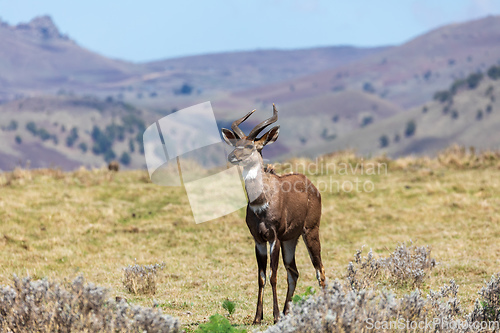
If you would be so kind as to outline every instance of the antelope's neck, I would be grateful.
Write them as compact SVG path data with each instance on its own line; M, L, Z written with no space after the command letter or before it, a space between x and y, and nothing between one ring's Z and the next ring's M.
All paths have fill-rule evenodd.
M256 163L243 167L243 172L242 172L245 183L245 187L247 194L250 208L256 213L259 213L267 209L268 205L265 193L264 178L264 172L262 163Z

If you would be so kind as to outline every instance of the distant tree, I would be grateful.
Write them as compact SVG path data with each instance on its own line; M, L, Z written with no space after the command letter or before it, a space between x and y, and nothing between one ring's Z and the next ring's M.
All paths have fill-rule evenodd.
M483 112L480 108L479 110L477 110L476 116L476 120L478 120L478 121L482 119L483 117Z
M494 89L495 88L491 85L490 85L485 92L485 96L489 96L493 93Z
M92 132L91 131L91 136L94 142L92 149L93 153L97 155L102 154L106 154L104 155L110 156L113 154L114 157L113 157L108 160L111 160L115 157L114 153L108 153L108 151L111 151L112 146L113 142L99 127L95 126L94 125ZM109 162L107 159L106 161Z
M152 98L156 98L158 96L157 92L153 91L155 92L151 92L149 96Z
M335 124L336 123L339 121L339 116L338 115L334 115L332 118L332 120Z
M415 134L416 128L416 124L414 120L411 120L407 122L405 130L405 136L408 137L412 136Z
M389 139L387 135L383 135L379 138L380 146L381 148L385 148L386 147L389 145Z
M423 106L422 111L423 113L427 113L428 109L428 107L427 106Z
M87 144L85 142L81 142L78 146L78 148L83 152L81 153L86 153L88 149Z
M452 94L447 90L442 90L444 91L438 91L434 94L433 99L438 101L442 103L447 101L451 99L452 98Z
M363 90L366 92L371 93L375 93L375 89L373 85L369 82L365 82L363 85Z
M451 115L452 119L457 119L459 116L459 114L457 110L452 110Z
M55 145L59 145L57 144L59 143L57 135L53 134L51 135L51 139Z
M105 100L107 103L112 103L114 101L113 96L107 96Z
M18 134L15 138L15 142L18 144L21 144L22 143L22 139Z
M15 120L11 120L11 121L7 127L6 128L7 131L14 131L18 129L18 122Z
M75 127L73 127L70 131L68 136L66 139L66 144L68 147L72 147L74 144L77 139L78 141L79 136L78 133L78 129Z
M119 161L120 161L121 164L129 166L128 165L130 164L131 160L130 156L127 152L123 152L121 156Z
M26 128L32 135L36 136L37 134L37 128L36 124L32 121L31 121L26 124Z
M488 104L490 105L487 105L486 110L487 113L491 113L492 111L492 105Z
M481 73L473 73L468 76L466 80L467 84L470 89L475 89L479 84L483 78L483 74Z
M394 137L394 142L396 142L396 143L400 141L400 136L397 132Z
M452 66L456 63L455 59L449 59L448 61L448 65L451 66Z
M112 160L116 158L116 155L112 149L107 150L104 154L104 158L107 163L111 162Z
M423 75L423 76L425 80L429 80L432 76L432 72L431 70L427 70Z
M175 94L186 95L190 95L193 91L194 87L188 84L189 83L184 83L180 88L174 91Z
M500 65L498 66L494 66L496 65L492 66L488 69L487 74L492 80L496 80L500 78Z
M63 134L66 130L66 129L65 125L61 125L61 132L63 132Z
M129 139L129 151L132 153L136 152L135 151L135 145L133 139Z
M364 127L368 125L373 123L373 116L369 115L365 115L365 117L364 115L361 121L361 127Z
M50 139L51 138L51 134L44 128L39 128L37 132L38 136L43 140L41 141L46 141Z

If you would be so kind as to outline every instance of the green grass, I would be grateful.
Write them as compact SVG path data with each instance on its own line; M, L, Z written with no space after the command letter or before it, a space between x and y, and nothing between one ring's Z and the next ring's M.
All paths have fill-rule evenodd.
M145 306L159 305L163 312L178 317L187 331L194 331L216 313L228 313L223 307L224 299L236 303L236 310L228 319L234 327L252 329L258 285L253 241L244 221L244 209L210 222L195 224L184 189L160 187L150 183L145 171L130 171L113 174L103 170L62 173L56 170L25 171L17 170L11 174L0 174L0 284L9 284L13 274L60 280L73 278L82 272L86 280L111 289L111 295L126 298L128 302ZM439 263L423 286L424 291L436 289L454 278L459 286L463 305L470 309L485 279L500 271L500 169L494 163L489 167L471 169L443 166L434 160L425 162L407 159L390 161L388 175L332 175L334 179L372 181L376 189L370 193L323 193L323 210L321 230L322 252L327 279L345 278L347 265L358 248L373 249L375 256L388 256L398 243L412 239L419 246L428 245L432 246L432 255ZM166 268L159 272L156 295L132 295L122 286L123 267L134 263L136 258L139 265L166 262ZM316 277L304 244L300 241L297 250L297 264L300 274L296 293L303 296L310 287L317 288ZM272 324L272 294L269 286L265 288L264 325ZM278 294L281 309L286 293L286 273L281 263L278 278ZM313 181L329 180L330 175L309 175ZM406 292L402 286L396 292Z

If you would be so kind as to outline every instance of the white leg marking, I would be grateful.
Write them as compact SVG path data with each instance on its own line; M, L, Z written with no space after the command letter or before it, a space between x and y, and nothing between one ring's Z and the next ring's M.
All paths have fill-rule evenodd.
M265 274L261 269L260 274L261 283L263 284L264 287L266 283L266 278Z
M296 240L291 240L283 242L283 243L284 263L286 268L291 262L292 262L295 254Z
M259 254L262 255L266 255L267 257L267 244L265 243L256 243L256 247Z

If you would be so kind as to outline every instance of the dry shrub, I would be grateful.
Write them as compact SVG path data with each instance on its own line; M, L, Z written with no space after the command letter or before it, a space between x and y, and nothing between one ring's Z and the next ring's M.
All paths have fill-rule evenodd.
M357 250L354 262L350 262L347 269L347 281L353 290L361 290L366 288L372 286L377 277L387 278L391 282L396 285L409 285L415 287L421 286L425 278L431 270L436 264L435 259L431 258L431 249L428 247L416 247L410 240L410 247L403 243L399 244L389 257L383 258L375 259L371 250L368 253L367 257L361 258L362 250Z
M163 314L158 310L136 306L129 306L125 301L117 302L109 298L106 289L90 284L85 284L82 276L77 277L74 281L66 286L44 280L32 281L29 277L21 279L14 276L14 286L4 286L0 288L0 332L143 332L180 332L180 325L177 319Z
M453 145L438 154L437 161L443 166L456 169L473 169L493 167L497 166L500 161L500 151L490 151L490 150L478 152L477 153L474 147L467 149L463 146Z
M434 332L500 332L500 274L494 275L479 292L480 298L476 300L474 309L469 313L464 313L459 296L459 287L453 279L437 291L430 290L425 298L419 288L399 298L392 292L385 289L379 290L370 284L385 271L395 275L397 279L419 281L420 274L401 274L401 269L409 272L421 269L425 271L433 267L435 262L431 259L429 247L410 247L400 244L389 258L374 259L371 251L363 258L359 249L355 255L355 263L349 264L346 282L337 280L327 286L324 290L297 303L292 303L290 313L282 318L276 325L267 328L267 333L282 332Z
M409 332L499 332L498 319L499 308L498 299L500 292L499 287L500 279L497 274L480 292L482 299L476 300L476 306L470 314L463 314L458 296L459 289L454 280L450 281L449 285L445 285L436 292L430 290L428 296L424 297L419 289L398 298L391 292L384 289L380 291L372 288L353 290L348 283L343 283L336 280L321 292L308 298L302 302L291 305L290 313L282 318L276 325L267 328L266 333L290 332Z
M149 265L141 266L136 264L127 266L123 269L124 273L123 282L124 287L131 293L136 294L147 294L154 295L156 292L156 286L157 272L165 267L165 262L160 264Z

